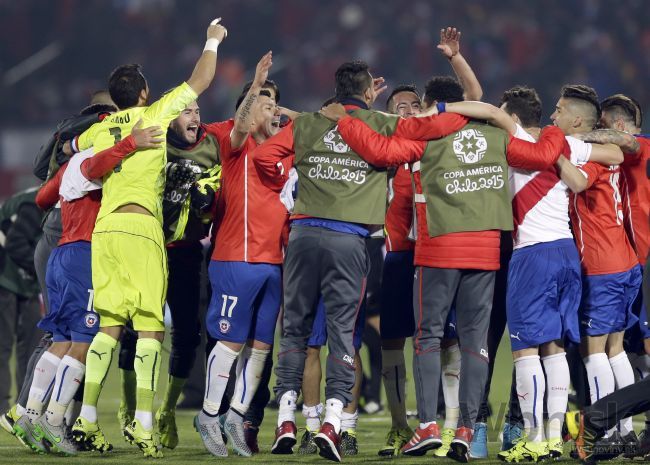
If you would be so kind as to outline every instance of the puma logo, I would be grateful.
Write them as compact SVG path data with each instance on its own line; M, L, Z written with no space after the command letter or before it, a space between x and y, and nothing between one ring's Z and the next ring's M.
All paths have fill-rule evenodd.
M581 321L582 324L590 328L592 328L592 323L593 319L589 319L588 321L582 320L584 321Z
M444 374L445 376L454 377L457 379L459 379L460 375L460 373L457 374L452 372L445 372Z
M141 356L140 356L136 354L135 357L135 358L139 359L143 364L144 362L144 358L148 356L149 356L149 354L145 354Z
M526 393L522 395L518 393L517 392L517 396L524 400L526 400L526 396L530 393Z
M520 341L521 343L521 340L519 336L519 332L515 333L517 334L513 334L511 333L510 335L511 339L516 339Z
M94 354L101 360L103 355L104 355L108 352L98 352L91 348L90 353Z

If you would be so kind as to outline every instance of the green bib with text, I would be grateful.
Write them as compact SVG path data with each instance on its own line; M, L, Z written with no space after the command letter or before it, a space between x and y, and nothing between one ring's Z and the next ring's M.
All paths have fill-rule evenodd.
M470 122L462 130L441 139L430 141L421 160L421 182L426 205L428 232L431 237L458 232L496 230L513 230L512 210L508 186L508 169L506 154L509 137L503 130L476 122Z
M318 113L307 113L299 116L294 122L294 138L295 160L294 165L298 173L298 187L294 213L327 219L364 224L384 224L386 209L387 173L386 168L377 168L369 164L354 152L350 148L341 137L335 124ZM383 135L391 135L394 131L399 117L378 112L359 109L351 112L353 116L360 119L377 132Z

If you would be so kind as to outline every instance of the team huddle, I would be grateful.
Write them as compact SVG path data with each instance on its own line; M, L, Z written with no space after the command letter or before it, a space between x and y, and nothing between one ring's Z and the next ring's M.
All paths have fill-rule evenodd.
M357 428L361 379L361 335L365 319L370 237L384 234L385 243L380 300L382 378L392 423L379 456L445 456L461 462L487 457L487 401L496 351L507 322L514 362L512 398L498 458L509 463L562 457L565 439L575 438L581 460L650 455L650 417L638 438L630 416L604 434L586 440L582 414L567 412L572 375L565 350L576 347L584 365L591 404L650 375L650 330L640 285L650 242L650 192L646 172L650 141L641 135L642 111L634 99L619 93L600 101L594 89L584 85L563 86L548 127L541 126L542 105L535 89L519 85L504 92L500 107L480 102L482 87L459 49L459 31L443 28L439 48L458 77L433 76L422 93L411 83L390 90L384 112L370 109L387 87L360 60L341 64L335 74L335 95L316 112L296 112L280 106L280 86L268 79L273 53L265 54L236 102L234 117L224 122L202 123L197 99L215 77L218 47L228 35L217 19L208 28L206 46L189 79L149 105L149 86L138 65L121 65L110 74L107 91L96 93L90 106L57 132L53 153L46 154L47 176L35 199L47 213L42 241L50 245L40 275L47 314L38 325L47 334L32 358L33 370L16 404L0 420L3 427L35 452L75 455L83 451L109 452L113 447L102 430L96 407L118 344L122 394L118 417L125 440L152 458L179 445L174 409L196 358L202 326L208 335L205 396L193 424L208 452L218 457L259 454L257 436L270 395L269 384L273 365L278 414L272 454L317 454L336 462L358 453ZM160 408L154 412L167 307L172 321L169 381ZM407 421L405 339L412 338L418 425L414 431ZM205 322L199 322L203 239L210 237L210 299ZM320 401L320 347L327 345L324 404ZM296 412L300 396L307 429L298 439ZM439 413L440 386L445 405ZM274 341L278 320L281 338Z

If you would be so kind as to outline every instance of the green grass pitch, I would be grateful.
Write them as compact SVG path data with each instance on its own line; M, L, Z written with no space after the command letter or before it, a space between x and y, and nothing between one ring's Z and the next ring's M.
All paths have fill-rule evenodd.
M155 459L145 459L137 448L124 442L119 431L116 416L119 403L119 374L114 362L99 403L99 418L108 438L114 445L114 451L103 455L96 453L81 453L76 457L41 456L33 454L19 445L15 438L0 430L0 464L12 464L65 463L91 465L98 464L107 465L140 463ZM261 453L251 458L245 458L232 455L226 459L219 459L210 455L204 448L198 435L193 429L192 418L196 412L184 410L176 411L180 442L175 450L164 450L165 456L160 463L185 464L213 464L218 462L239 463L331 463L317 455L311 456L292 455L284 456L271 455L270 451L277 412L268 408L260 436ZM387 459L377 456L377 451L384 443L384 439L390 425L389 414L385 411L376 415L362 415L359 420L358 435L360 454L354 457L344 457L344 463L382 463L393 462L401 464L456 463L450 459L434 457L430 451L425 457ZM476 462L487 464L500 463L495 457L499 449L498 439L509 391L512 365L508 339L504 338L497 359L490 399L494 412L489 424L490 458ZM161 373L157 399L160 400L166 384L166 376ZM409 379L409 408L414 409L415 401L412 383ZM305 427L301 417L298 413L298 428ZM416 426L416 420L411 420L412 426ZM162 365L165 372L167 361ZM571 461L568 457L561 461ZM407 360L411 357L409 350Z

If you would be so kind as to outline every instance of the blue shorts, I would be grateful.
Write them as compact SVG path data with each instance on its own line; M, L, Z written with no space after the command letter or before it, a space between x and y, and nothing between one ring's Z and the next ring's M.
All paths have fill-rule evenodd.
M415 269L413 262L414 258L414 251L399 251L397 252L387 252L384 261L381 291L380 320L380 335L382 339L400 339L412 337L415 331L415 323L413 303L413 285Z
M325 307L321 296L317 305L317 309L312 328L312 332L308 340L307 345L310 347L321 347L326 345L328 336ZM359 351L362 345L362 339L365 326L365 320L366 304L364 299L357 315L357 319L354 330L353 339L353 346L356 351Z
M457 339L458 337L456 330L456 312L455 305L452 306L448 314L447 320L445 326L443 336L444 339Z
M625 272L611 274L583 276L582 301L580 307L580 328L582 336L598 336L623 331L633 326L638 320L633 311L633 305L639 291L642 279L640 265L636 266Z
M624 346L626 352L638 353L642 353L645 351L644 344L644 339L650 338L650 331L648 327L647 315L648 315L645 303L643 300L643 294L640 289L632 306L632 312L639 318L638 325L634 325L625 331ZM643 275L643 267L641 267L641 272Z
M208 270L212 290L212 294L206 318L206 327L211 337L217 340L243 344L250 339L272 344L282 297L282 279L281 266L262 263L230 262L211 260Z
M581 278L580 259L574 242L570 239L562 239L556 241L541 243L515 250L510 261L507 281L506 302L507 323L510 334L512 351L534 347L556 340L567 339L572 342L579 343L580 339L578 320L578 311L581 295Z
M49 313L37 324L40 329L53 333L53 342L70 341L84 343L90 343L99 329L99 315L93 311L93 294L91 264L91 243L84 241L63 244L55 248L49 256L46 272L46 283L49 301Z

